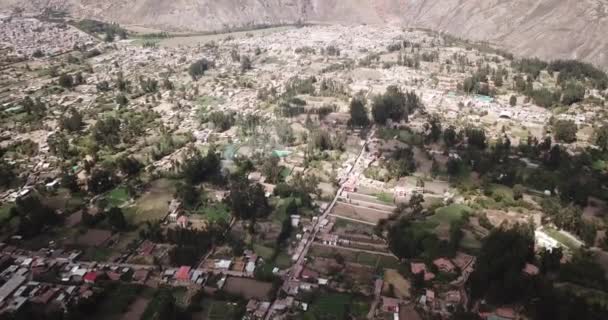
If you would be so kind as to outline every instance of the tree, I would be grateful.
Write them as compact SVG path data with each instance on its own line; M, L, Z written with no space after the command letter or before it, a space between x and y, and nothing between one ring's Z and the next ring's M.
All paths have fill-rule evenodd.
M109 190L115 185L115 179L109 170L102 168L96 168L92 171L87 184L88 190L96 194L100 194Z
M58 81L59 85L65 88L72 88L74 85L73 77L65 73L62 73L59 77Z
M121 125L121 121L117 118L111 116L97 121L91 130L91 134L94 141L101 145L107 146L112 148L119 144L121 139L120 133Z
M113 207L106 213L108 221L111 227L117 230L124 230L126 229L128 225L121 209L117 207Z
M487 144L485 132L483 129L479 128L468 128L465 133L467 137L467 141L468 145L475 147L480 150L484 150L486 148Z
M109 28L107 29L106 30L104 40L106 42L113 42L115 39L115 33L113 29Z
M73 108L71 108L67 116L63 114L59 121L59 125L61 129L69 132L73 132L80 131L84 125L83 118L79 111Z
M540 271L544 274L553 272L557 272L559 269L561 264L561 260L563 256L562 247L557 247L559 248L554 248L550 250L546 249L542 249L539 254L540 260Z
M47 139L47 143L49 147L49 151L53 154L63 159L69 159L72 155L72 151L70 147L70 143L66 134L62 132L58 132L49 136Z
M406 115L406 96L397 86L389 86L384 94L374 97L372 109L372 115L374 120L377 124L384 125L390 119L396 122L401 121Z
M64 170L62 173L61 178L61 186L68 189L73 193L80 191L80 188L78 184L77 178L74 174L69 172L68 170Z
M188 70L189 75L191 76L194 81L197 81L200 77L204 75L204 73L212 67L212 63L211 63L206 59L202 59L198 60L191 64Z
M195 208L201 203L200 194L192 184L186 183L178 183L176 187L176 192L175 197L181 200L181 201L186 208Z
M608 125L605 124L596 130L595 135L595 143L603 152L608 151Z
M553 124L555 138L559 141L567 143L571 143L576 141L577 125L571 120L558 120Z
M60 220L58 216L53 209L42 203L40 199L35 195L30 195L16 199L15 206L12 210L11 215L20 216L18 228L18 233L25 237L29 237L39 235L40 233L46 225L52 225L58 223Z
M443 138L444 142L448 148L454 147L458 142L458 136L456 132L456 130L454 126L450 126L444 130L443 134Z
M413 214L417 214L422 213L423 209L422 203L424 203L424 197L422 194L418 193L413 193L409 201L409 205Z
M473 299L485 298L490 304L506 304L526 299L521 295L527 285L522 270L527 262L534 257L534 238L531 230L521 226L516 226L510 229L497 228L493 230L483 243L474 270L466 283L470 290Z
M391 250L398 258L407 259L417 258L421 256L431 259L435 258L440 252L440 242L436 235L425 230L421 230L412 225L410 221L406 219L401 219L388 229L388 243Z
M277 184L280 181L282 168L279 164L280 158L274 155L271 155L265 159L262 166L261 170L264 175L269 183Z
M350 105L350 120L349 124L355 127L365 127L369 125L370 121L368 115L367 109L365 107L366 102L364 98L356 97L351 100Z
M277 242L279 244L284 244L285 242L290 236L293 230L293 227L291 221L291 216L298 213L298 209L295 200L291 200L285 210L286 216L282 224L282 228L280 234L278 235Z
M583 100L585 95L585 87L579 83L573 82L569 82L565 87L562 98L562 103L565 105L571 105L575 103L579 102Z
M243 73L251 69L252 69L252 62L250 57L248 56L241 56L240 59L240 68Z
M230 185L230 193L227 199L227 201L232 210L232 212L237 218L245 220L250 220L254 221L258 218L263 217L268 215L270 211L270 206L265 195L264 188L259 184L250 184L245 178L235 178Z
M442 125L438 115L434 114L429 118L428 123L425 124L425 130L427 133L427 138L432 142L437 142L441 136L442 134Z
M516 184L513 188L513 196L514 200L519 200L523 198L523 194L525 190L524 186L523 186L520 184Z
M121 107L125 107L128 103L128 100L124 94L120 93L116 96L116 98L115 100L117 105Z
M212 122L216 130L220 132L223 132L229 129L234 125L235 121L235 114L228 112L216 111L209 114L208 120Z
M387 168L391 175L393 177L397 178L409 175L416 170L416 163L412 149L408 147L404 147L394 151L389 161Z
M128 176L132 176L138 174L141 170L143 166L143 164L138 160L130 156L123 156L119 158L118 158L116 162L117 165L120 170L124 175Z
M189 150L189 151L182 165L182 172L181 174L187 183L195 185L204 181L220 182L221 178L221 160L219 155L214 147L211 147L205 156L203 157L198 150Z
M10 187L10 185L14 182L16 177L13 166L4 159L5 158L0 157L0 187L5 188Z

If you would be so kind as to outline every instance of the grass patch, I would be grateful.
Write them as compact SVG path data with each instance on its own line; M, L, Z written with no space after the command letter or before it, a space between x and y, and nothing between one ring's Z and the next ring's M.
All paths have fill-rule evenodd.
M85 250L84 257L89 260L92 261L107 261L108 259L112 254L113 253L111 249L103 247L90 247Z
M281 252L276 258L275 260L276 266L282 269L285 269L291 266L292 265L292 261L290 256L287 253Z
M394 203L394 199L392 195L388 193L386 193L382 192L384 193L379 193L375 195L378 200L387 203L392 204Z
M459 204L453 204L448 206L440 208L436 210L434 215L427 220L433 221L440 224L443 223L449 224L454 221L458 221L462 219L464 214L470 213L473 210L467 206Z
M262 257L263 259L268 261L272 259L274 251L274 249L272 248L257 244L254 244L253 247L254 252L258 255Z
M364 252L360 252L357 256L356 261L357 263L374 267L377 263L378 259L378 255L375 255L370 253Z
M160 179L151 183L149 190L136 200L134 206L124 212L131 223L137 224L146 221L163 219L167 215L170 202L175 191L174 181L166 179Z
M378 267L386 269L396 269L398 268L400 264L399 260L394 257L386 256L380 256L379 260L378 261Z
M237 319L243 312L242 308L236 303L215 300L209 299L205 299L202 304L203 312L207 315L206 319L211 320Z
M199 210L198 214L202 216L207 220L212 223L216 222L221 221L229 222L231 217L229 209L226 204L222 203L215 203L215 204L203 208Z
M359 298L355 298L352 302L350 306L350 315L356 319L365 319L370 310L371 305L370 301L363 299Z
M126 312L131 304L140 294L143 288L143 285L133 284L128 284L120 283L108 290L107 298L103 299L94 318L101 319L107 319L114 316L118 316Z
M320 319L346 319L347 312L347 308L351 303L352 299L350 295L341 293L330 293L326 294L318 295L307 313L311 313L315 318Z
M129 200L129 196L125 187L124 186L120 186L110 191L106 194L106 198L110 207L118 207L120 206Z
M14 204L10 203L6 203L1 206L0 207L0 221L5 221L9 219L10 217L10 212L11 210L14 206Z

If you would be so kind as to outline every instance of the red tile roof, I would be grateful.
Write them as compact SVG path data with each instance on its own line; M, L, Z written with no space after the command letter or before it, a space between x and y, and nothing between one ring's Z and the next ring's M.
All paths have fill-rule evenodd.
M94 272L89 272L84 275L83 279L85 282L89 282L94 283L96 280L98 276L97 272L92 271Z
M179 280L189 280L189 276L190 268L189 266L183 266L181 267L180 267L175 276L176 279Z

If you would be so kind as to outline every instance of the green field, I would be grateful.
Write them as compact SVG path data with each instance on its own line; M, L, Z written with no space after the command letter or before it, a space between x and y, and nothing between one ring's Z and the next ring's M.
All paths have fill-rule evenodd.
M107 261L110 256L111 256L113 252L111 249L103 247L90 247L85 250L84 255L85 258L92 261Z
M174 181L166 179L160 179L151 183L149 190L136 200L134 205L129 207L124 210L126 216L129 221L136 224L145 221L163 219L168 213L169 204L173 197L175 190Z
M311 314L316 319L346 319L348 308L352 300L351 296L347 294L337 293L329 293L320 295L315 299L307 312Z
M4 221L8 219L10 216L10 210L15 206L11 203L7 203L0 206L0 221Z
M392 194L387 193L383 192L384 193L379 193L375 195L378 200L387 203L392 204L394 203L394 199Z
M256 254L260 256L264 259L268 261L273 258L272 257L274 252L274 249L272 248L257 244L253 244L253 249Z
M312 245L309 255L327 258L334 258L338 254L343 257L346 262L362 264L372 267L389 268L394 268L400 263L395 257L364 252L360 252L320 246Z
M453 204L448 206L440 208L441 209L436 210L435 214L428 219L429 221L434 222L441 224L449 224L454 221L458 221L462 219L462 218L465 213L469 213L473 210L467 206L459 204Z
M205 299L202 304L203 310L203 314L206 314L206 319L211 320L236 319L241 315L243 310L236 303L221 301L210 299Z
M359 298L355 298L351 303L350 308L350 314L356 319L364 319L368 314L370 310L371 304L371 302L367 300Z
M129 196L125 187L124 186L120 186L110 191L106 194L106 198L110 207L119 207L129 200Z
M124 284L120 283L112 286L108 291L107 298L102 300L98 308L97 307L98 312L94 315L92 315L94 319L112 319L116 318L119 319L128 309L130 305L141 293L143 289L143 285L133 284Z
M210 222L214 223L220 221L229 222L231 217L230 211L226 204L221 203L217 203L210 206L205 207L199 210L198 214L200 215Z

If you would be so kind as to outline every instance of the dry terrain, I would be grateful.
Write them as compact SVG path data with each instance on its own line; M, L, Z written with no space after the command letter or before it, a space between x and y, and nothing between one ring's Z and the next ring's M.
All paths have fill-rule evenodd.
M488 1L472 0L417 1L399 0L288 0L226 0L222 1L200 0L179 0L173 1L141 0L129 1L121 0L103 1L81 0L0 0L0 9L17 6L38 10L49 7L67 11L75 16L93 18L166 30L181 30L204 31L267 25L289 24L299 22L338 23L392 23L443 31L474 40L489 41L522 55L539 56L545 58L578 58L604 66L608 66L608 57L605 52L608 45L605 35L608 24L606 17L608 6L603 0L514 0L506 1L492 0Z

